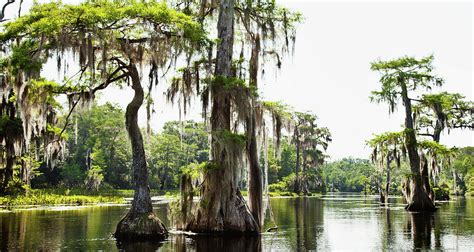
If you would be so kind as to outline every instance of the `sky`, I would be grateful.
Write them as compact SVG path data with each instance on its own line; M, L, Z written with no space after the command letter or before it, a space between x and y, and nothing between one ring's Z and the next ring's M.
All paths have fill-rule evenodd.
M294 54L283 61L281 70L268 72L260 82L262 98L266 100L281 100L300 111L313 111L318 117L319 125L328 127L334 138L327 151L332 160L350 156L361 158L368 158L370 151L364 142L376 134L388 131L400 131L404 120L404 115L401 106L394 114L389 115L387 105L371 103L368 98L371 91L379 88L378 73L370 71L370 62L379 59L389 59L405 56L423 57L432 54L436 57L434 63L436 73L445 79L445 85L440 89L434 89L434 92L445 91L461 93L472 101L474 96L473 79L473 4L469 2L438 2L422 1L413 3L405 1L381 1L377 2L339 1L282 0L278 2L293 10L301 12L304 17L304 22L298 25L296 42ZM154 94L156 103L152 123L154 129L159 130L165 121L178 119L177 108L166 102L162 94L166 87L166 83L162 82ZM443 144L460 147L474 145L474 135L472 131L454 130L440 139ZM116 89L101 96L100 103L109 101L125 107L134 94L130 89ZM200 120L200 108L197 104L187 118ZM140 123L145 126L145 108L140 110ZM24 10L31 6L32 0L24 0ZM52 69L50 75L58 75ZM71 0L66 2L79 2L79 0Z

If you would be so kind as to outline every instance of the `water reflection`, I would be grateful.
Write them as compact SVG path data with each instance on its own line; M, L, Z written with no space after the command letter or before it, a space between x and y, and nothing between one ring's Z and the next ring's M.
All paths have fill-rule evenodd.
M272 199L271 203L274 223L268 211L264 230L276 226L280 228L275 232L267 232L258 237L229 237L172 235L163 243L117 243L112 235L116 224L127 210L127 206L77 208L73 210L52 211L48 210L33 210L8 213L0 213L0 250L59 250L154 251L158 250L163 251L267 251L274 250L291 251L364 250L374 250L378 251L395 250L433 249L440 250L471 250L474 246L474 199L461 198L445 203L435 214L406 213L400 198L391 198L389 207L380 207L377 198L354 195L336 194L326 196L322 199L318 198L288 198ZM165 204L155 205L156 214L168 225L166 216L168 211Z
M431 249L432 225L433 227L433 214L425 213L412 213L408 219L408 223L409 229L411 226L411 232L413 239L413 249Z
M164 244L161 242L146 241L130 242L118 242L117 240L116 244L117 248L122 251L156 251ZM181 250L176 250L179 251Z

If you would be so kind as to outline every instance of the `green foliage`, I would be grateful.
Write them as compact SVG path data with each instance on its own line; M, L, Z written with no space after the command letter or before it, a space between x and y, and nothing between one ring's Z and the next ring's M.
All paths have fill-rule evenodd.
M153 187L162 189L169 188L176 188L179 184L179 178L178 174L181 168L186 162L186 154L183 150L179 136L166 134L161 134L157 135L152 135L148 160L149 167L152 175L150 178L150 185Z
M51 124L47 124L47 126L46 131L52 135L57 136L61 136L62 139L67 140L69 136L68 134L62 131L62 128L60 128Z
M16 176L14 176L12 180L8 182L7 186L5 189L5 194L8 195L25 195L28 190L29 190L29 186L27 185L20 179ZM1 206L1 202L0 204Z
M425 134L434 136L437 130L439 135L445 128L451 129L460 128L467 128L474 129L474 102L465 99L463 95L456 93L440 92L442 93L430 94L423 94L420 102L413 107L413 109L417 116L417 129L421 132L426 132Z
M14 117L13 119L11 118L7 115L3 114L0 118L0 139L5 139L6 136L18 136L23 134L23 131L22 122L20 118Z
M389 103L389 113L394 112L398 103L401 98L403 90L406 89L407 92L416 90L420 87L427 89L431 89L434 86L441 86L444 82L442 78L432 74L434 57L432 55L420 59L416 59L412 57L404 57L392 60L386 61L379 60L371 63L371 70L379 72L381 76L379 80L381 84L381 91L372 91L370 98L371 101L379 103Z
M389 145L393 144L394 145L403 144L404 138L404 133L403 131L401 132L385 132L378 135L376 135L371 139L367 141L367 144L371 147L375 147L381 145Z
M436 200L449 200L449 197L450 191L449 187L445 182L438 187L433 187L433 189L435 196Z
M269 111L272 115L278 115L282 118L291 118L292 114L291 107L288 106L290 105L285 104L281 101L263 101L262 104L265 110Z
M182 31L185 36L194 40L202 40L204 33L198 23L194 22L191 17L169 8L165 2L150 1L146 2L130 1L121 1L101 0L99 1L87 1L77 5L64 4L60 1L43 4L35 3L28 14L6 24L4 33L0 35L0 41L5 41L20 37L27 35L38 38L42 36L52 39L53 44L61 36L80 28L90 31L102 31L106 29L116 29L117 31L125 25L133 20L137 21L137 25L132 29L128 28L130 33L137 33L146 26L141 24L149 24L164 27L171 32Z
M465 147L459 149L458 153L452 162L451 169L447 170L445 176L449 179L453 180L452 173L452 169L456 172L459 180L457 184L461 192L465 192L472 195L474 194L474 147Z
M281 180L279 182L271 184L268 185L268 190L271 192L288 192L293 190L293 188L296 177L294 173L290 173L288 176L281 178Z
M21 71L38 73L41 69L42 66L45 62L45 60L41 60L34 56L35 50L38 50L39 45L33 40L27 40L22 42L18 45L13 45L12 50L11 57L6 59L4 64L12 67L11 71L12 75L17 75Z
M328 189L328 191L353 192L361 192L374 193L378 191L378 184L379 182L378 173L375 167L367 160L362 159L344 158L344 159L326 164L322 167L323 178Z
M237 77L215 76L214 77L205 79L204 82L213 87L218 89L222 92L231 96L233 99L238 100L242 96L248 97L249 95L257 98L258 94L257 90L254 85L249 86L244 79L242 79Z
M70 133L75 137L68 137L68 144L69 154L65 161L64 166L57 168L62 170L64 181L68 186L88 185L97 190L102 181L117 188L128 188L130 184L131 172L130 174L131 151L129 142L124 126L124 111L116 105L108 103L102 105L95 105L90 109L74 116L72 127L68 128ZM91 163L92 167L101 167L101 173L94 169L88 170L86 159L88 151L90 153ZM77 136L75 128L76 119L77 121Z
M150 183L152 187L163 189L167 189L178 188L180 180L180 174L183 172L196 176L203 170L208 158L208 145L207 134L203 124L192 121L179 122L177 121L166 122L163 128L163 132L159 134L152 134L150 142L148 159L147 161L151 172Z
M399 71L402 69L409 69L413 68L415 69L422 68L426 70L433 70L432 62L435 56L431 55L418 60L412 57L407 56L392 60L388 61L384 61L380 60L371 63L371 70L378 71L385 71L394 70Z
M86 183L86 187L97 191L99 188L104 178L101 167L96 165L93 165L87 172Z
M234 133L228 130L221 130L216 133L219 139L224 145L235 146L245 147L247 140L246 136L242 134L240 134Z
M64 183L69 186L78 186L82 185L85 179L85 174L83 170L81 169L80 165L76 163L70 164L71 163L66 163L63 168L61 174L63 178Z
M123 197L115 196L101 196L79 195L63 195L45 192L36 190L32 190L25 196L14 196L0 197L0 205L7 206L34 205L81 205L103 203L124 203L125 201Z
M295 145L291 144L290 139L285 139L287 140L282 141L282 146L281 148L282 150L280 158L278 173L277 172L278 178L280 178L285 177L290 175L293 171L295 166L296 160L296 150ZM273 183L270 180L269 183Z

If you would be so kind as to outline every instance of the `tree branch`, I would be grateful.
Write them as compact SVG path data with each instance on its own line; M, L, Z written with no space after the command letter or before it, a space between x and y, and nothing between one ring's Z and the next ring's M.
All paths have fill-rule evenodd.
M0 22L2 22L7 21L4 19L5 15L5 11L8 5L12 4L16 1L14 0L7 0L7 2L3 5L0 15ZM21 6L20 7L21 9Z
M433 134L425 133L418 133L417 135L421 136L425 136L434 137L434 135Z
M412 98L409 98L409 100L422 103L424 101L422 100Z

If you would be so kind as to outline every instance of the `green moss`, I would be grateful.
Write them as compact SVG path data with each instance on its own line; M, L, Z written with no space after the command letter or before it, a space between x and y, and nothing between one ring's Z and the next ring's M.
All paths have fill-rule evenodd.
M245 135L241 134L234 133L228 130L221 130L217 132L217 136L221 142L222 141L225 145L234 145L238 146L243 147L246 145L247 139Z
M249 86L245 81L245 80L235 77L216 76L212 78L208 78L204 79L204 83L205 82L209 85L222 88L224 91L232 93L233 92L241 92L248 91L251 96L257 97L258 95L256 87L252 86Z

